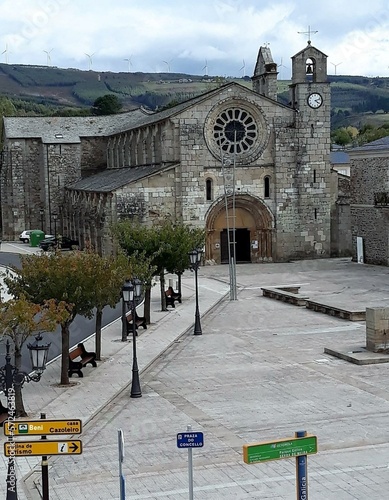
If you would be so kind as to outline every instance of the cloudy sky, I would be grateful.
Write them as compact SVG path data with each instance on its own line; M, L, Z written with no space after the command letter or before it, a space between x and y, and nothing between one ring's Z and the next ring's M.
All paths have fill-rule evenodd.
M290 57L306 45L309 36L298 32L312 31L312 44L328 55L328 70L330 74L381 76L389 76L389 9L387 0L354 0L350 2L338 0L197 0L193 2L185 0L0 0L0 53L1 63L48 65L99 71L183 72L188 74L230 76L252 76L259 47L268 43L275 61L279 64L280 78L290 78Z

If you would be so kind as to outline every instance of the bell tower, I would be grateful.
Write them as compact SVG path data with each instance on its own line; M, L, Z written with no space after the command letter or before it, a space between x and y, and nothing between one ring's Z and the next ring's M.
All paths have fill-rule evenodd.
M330 148L330 118L331 114L330 93L330 85L327 80L327 56L308 41L308 45L302 50L292 57L292 82L290 86L290 95L291 107L296 111L295 120L295 171L294 176L298 199L299 243L302 255L330 257L331 189Z

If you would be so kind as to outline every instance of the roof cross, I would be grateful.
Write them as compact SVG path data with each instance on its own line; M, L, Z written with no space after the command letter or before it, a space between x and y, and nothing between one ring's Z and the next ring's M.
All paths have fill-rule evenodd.
M298 32L299 34L308 35L308 45L312 44L311 43L311 36L319 32L316 30L311 30L311 28L312 27L308 26L308 31L304 32Z

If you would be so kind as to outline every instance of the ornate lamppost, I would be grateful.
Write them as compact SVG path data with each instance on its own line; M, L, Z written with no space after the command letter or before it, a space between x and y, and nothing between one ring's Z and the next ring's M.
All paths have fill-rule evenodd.
M42 335L38 333L33 344L27 344L29 350L33 373L29 374L20 370L11 364L10 343L8 338L6 344L5 366L0 368L0 387L4 392L7 398L8 422L12 424L15 419L15 385L22 387L25 382L38 382L42 374L46 368L46 365L50 343L46 344L38 344L42 339ZM17 485L15 461L15 449L16 449L13 432L10 432L8 439L9 456L7 478L6 477L7 489L6 500L17 500ZM14 428L10 424L10 429Z
M203 253L203 249L195 249L189 252L189 256L191 265L191 271L194 271L195 275L195 285L196 299L195 316L194 331L194 335L202 335L202 332L200 320L199 306L198 297L198 269L200 265Z
M130 396L133 398L140 398L142 395L139 377L139 372L137 360L136 339L137 334L136 327L136 306L142 294L142 284L140 280L134 277L132 280L126 280L122 288L123 299L126 304L131 307L132 323L133 351L132 379L131 392Z

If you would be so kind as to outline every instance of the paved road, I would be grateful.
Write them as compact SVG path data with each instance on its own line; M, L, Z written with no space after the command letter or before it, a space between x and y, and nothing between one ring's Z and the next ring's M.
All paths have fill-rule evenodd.
M346 258L333 261L310 262L273 265L238 265L237 276L239 287L238 301L225 300L202 320L203 336L193 336L191 330L171 344L154 363L142 372L143 398L129 399L128 387L90 420L83 433L84 453L78 457L52 459L50 471L51 500L74 498L102 500L119 499L117 428L125 432L125 450L124 472L127 482L127 500L156 499L179 500L188 498L187 452L176 448L176 434L185 430L188 424L205 435L205 447L194 451L195 500L273 499L288 500L295 497L295 460L289 459L248 466L242 462L242 444L291 437L295 431L303 429L318 436L319 453L308 458L310 498L317 500L383 500L388 498L389 468L389 364L357 366L323 354L324 347L365 343L365 323L353 323L262 297L260 287L267 285L300 284L302 293L339 301L349 305L357 303L382 304L388 301L388 268L351 264ZM228 269L224 265L200 270L200 296L212 289L212 283L226 282ZM141 354L146 354L159 330L158 325L142 345ZM101 386L101 398L114 379L107 374ZM178 309L168 325L180 332ZM111 358L111 368L119 369L120 358ZM88 403L88 393L84 392L84 405Z

